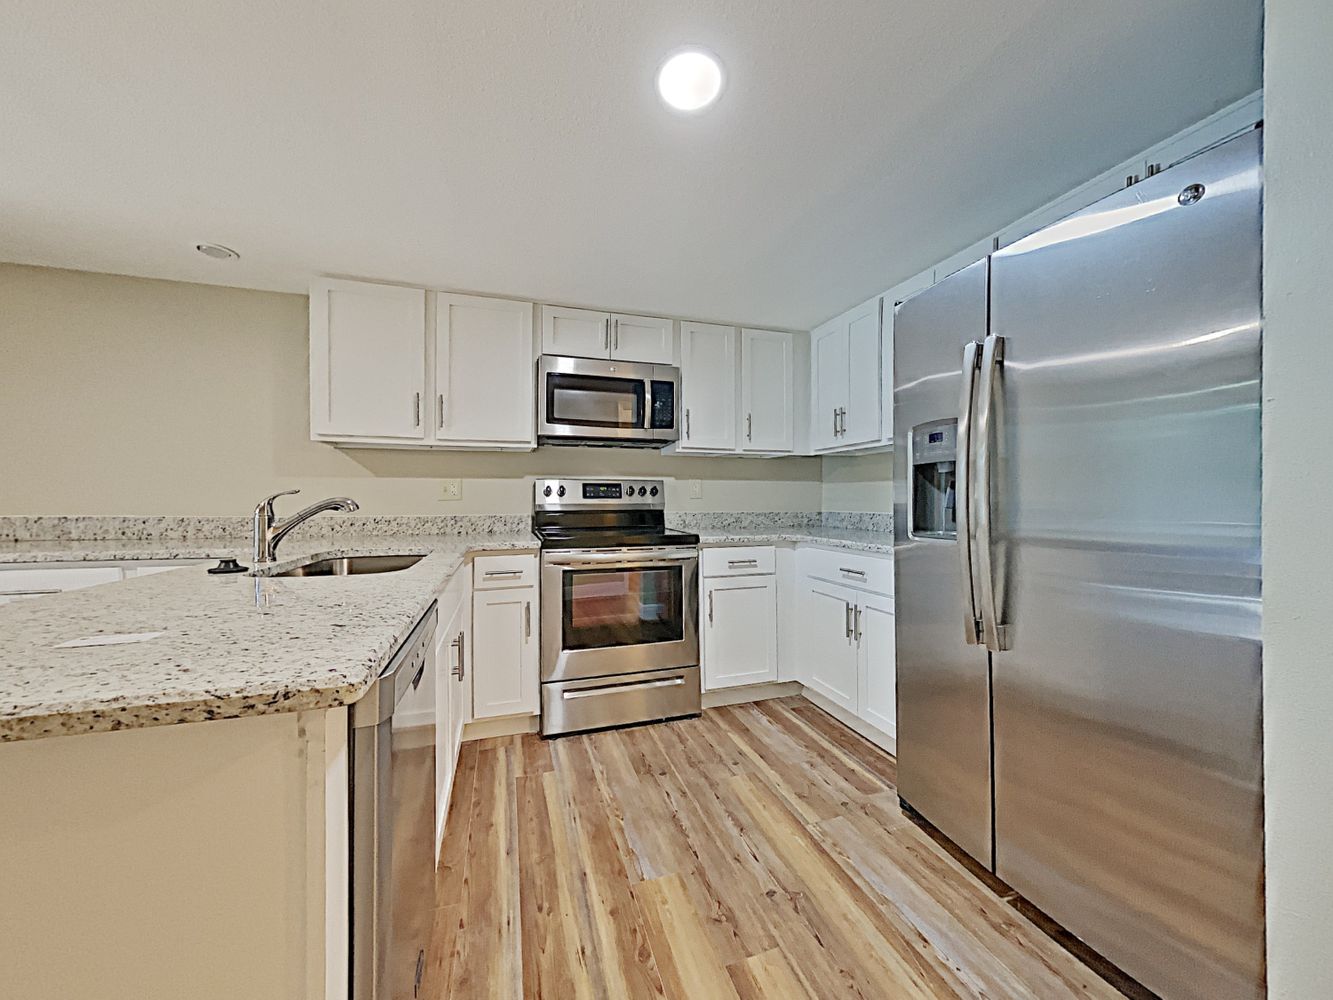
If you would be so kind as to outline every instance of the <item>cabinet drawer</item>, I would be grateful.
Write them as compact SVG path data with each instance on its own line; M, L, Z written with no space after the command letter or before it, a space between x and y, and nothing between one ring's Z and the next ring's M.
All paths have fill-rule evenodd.
M537 585L537 557L531 553L510 555L479 556L474 559L474 588L480 590L533 586Z
M728 547L703 549L701 555L702 572L705 577L714 577L748 575L770 575L776 572L775 548L771 546L753 546L751 547Z
M93 567L67 567L53 568L48 566L40 568L12 568L0 569L0 595L17 596L65 591L122 580L121 568L111 566Z
M805 576L892 596L894 590L893 575L893 562L891 557L848 551L803 547L799 550L797 560L800 573Z

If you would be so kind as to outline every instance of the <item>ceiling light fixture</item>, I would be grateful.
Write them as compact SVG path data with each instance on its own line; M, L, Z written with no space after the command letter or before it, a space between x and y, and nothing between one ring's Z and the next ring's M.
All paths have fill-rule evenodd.
M239 253L231 248L219 244L209 243L200 243L195 245L195 249L200 253L211 258L219 260L234 260L239 258Z
M720 94L723 84L723 72L718 58L695 46L675 51L662 64L657 75L657 88L662 100L674 110L687 113L699 112L711 105Z

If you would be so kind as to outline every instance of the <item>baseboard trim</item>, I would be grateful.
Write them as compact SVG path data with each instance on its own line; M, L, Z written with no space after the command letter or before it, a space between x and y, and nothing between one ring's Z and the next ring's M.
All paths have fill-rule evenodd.
M789 681L725 688L703 692L702 697L702 707L706 709L792 696L801 694L804 688L799 682Z
M537 733L540 727L540 717L536 715L515 715L491 719L474 720L465 724L461 736L463 742L473 741L483 739Z
M821 694L806 687L799 693L813 704L847 727L889 753L896 756L896 739L894 735L885 732L872 724L868 723L832 702Z

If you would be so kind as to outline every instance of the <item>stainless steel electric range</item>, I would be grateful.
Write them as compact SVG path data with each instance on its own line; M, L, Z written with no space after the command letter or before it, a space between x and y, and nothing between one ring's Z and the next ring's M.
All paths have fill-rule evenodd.
M698 535L666 530L665 489L661 480L588 480L550 479L535 482L533 528L541 543L541 628L542 734L548 736L698 714L701 709L698 630Z

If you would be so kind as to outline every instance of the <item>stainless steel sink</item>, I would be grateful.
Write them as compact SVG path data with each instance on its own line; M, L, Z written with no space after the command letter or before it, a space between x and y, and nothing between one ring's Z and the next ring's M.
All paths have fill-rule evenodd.
M419 562L425 556L416 554L412 555L391 555L359 556L324 559L308 563L271 575L278 577L304 577L343 576L397 572L409 568Z

